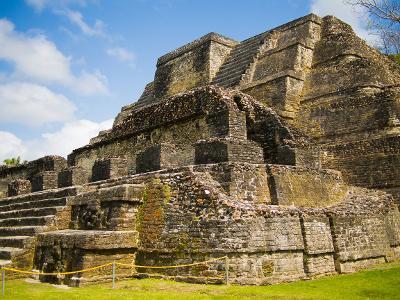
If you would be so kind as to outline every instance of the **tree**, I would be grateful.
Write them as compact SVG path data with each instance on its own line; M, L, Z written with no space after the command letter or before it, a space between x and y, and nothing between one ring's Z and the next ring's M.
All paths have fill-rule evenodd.
M2 162L6 165L9 166L17 166L21 164L20 160L20 156L19 156L15 158L14 157L12 158L6 159Z
M400 0L345 0L345 2L357 7L361 7L365 9L369 16L369 28L381 38L381 50L386 54L400 54Z

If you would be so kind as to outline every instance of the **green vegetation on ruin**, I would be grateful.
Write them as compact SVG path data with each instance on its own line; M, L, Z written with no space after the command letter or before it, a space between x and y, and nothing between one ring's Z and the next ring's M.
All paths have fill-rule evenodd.
M66 299L70 300L77 299L105 299L109 300L116 299L397 299L400 292L400 261L392 263L377 267L372 270L362 271L354 274L325 277L315 280L268 286L244 286L206 285L179 283L171 281L151 279L136 280L136 279L120 281L116 282L116 289L111 289L111 283L105 283L79 288L68 288L64 289L47 284L39 283L29 283L22 280L6 280L6 295L2 299Z
M400 53L396 54L389 54L388 57L400 65Z
M27 162L26 160L22 162L21 161L20 156L16 157L14 157L6 159L3 160L3 164L10 167L17 166L22 165L20 164L25 164Z

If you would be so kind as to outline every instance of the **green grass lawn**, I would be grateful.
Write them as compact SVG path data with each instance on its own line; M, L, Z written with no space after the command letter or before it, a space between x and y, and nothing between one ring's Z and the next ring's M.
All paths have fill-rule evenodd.
M136 280L138 279L119 281L116 285L116 289L111 289L111 283L106 283L79 288L73 288L63 289L49 284L35 283L29 283L24 280L7 280L5 297L0 297L0 299L88 299L92 300L103 299L109 300L116 299L236 299L400 299L400 261L379 266L373 269L347 275L340 275L325 277L315 280L295 282L295 283L266 286L203 285L180 283L165 280L149 279Z

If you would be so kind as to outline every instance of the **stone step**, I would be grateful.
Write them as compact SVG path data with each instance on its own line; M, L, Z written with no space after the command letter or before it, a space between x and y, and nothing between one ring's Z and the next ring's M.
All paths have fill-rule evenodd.
M31 201L19 203L16 203L3 206L0 207L0 211L3 212L8 211L25 209L32 208L50 207L59 206L63 206L67 204L67 200L64 196L63 198L58 198L41 200L37 201Z
M5 267L11 264L11 260L2 260L1 258L0 263L0 267Z
M0 259L3 260L11 260L13 256L15 256L24 252L25 250L20 248L10 247L0 247Z
M261 44L262 43L258 40L252 40L254 41L243 43L242 43L237 47L233 50L238 53L242 53L246 52L255 48L258 48Z
M213 82L213 84L221 87L232 87L238 85L240 81L239 79L234 79L230 80L226 80L217 82Z
M29 217L34 216L38 216L55 215L56 213L64 208L63 206L59 206L57 207L53 207L33 208L25 209L9 211L0 213L0 220L3 220L13 218Z
M254 56L255 58L256 53L253 53L250 55L242 57L238 57L238 58L226 61L226 63L221 66L221 72L224 70L228 70L232 68L235 65L241 65L246 63L249 61L253 61Z
M255 48L249 49L245 51L236 52L232 52L231 56L228 58L227 62L232 61L236 61L238 60L247 58L252 57L258 52L259 47Z
M221 69L224 67L228 66L230 64L248 60L253 58L257 53L257 51L249 51L247 52L239 55L234 53L228 59L221 67Z
M259 44L263 41L264 37L258 36L256 37L254 37L241 42L237 47L249 47L254 46Z
M12 227L0 227L0 236L34 236L39 233L46 231L47 227L45 226L16 226Z
M243 73L238 74L235 76L230 76L219 78L213 81L214 84L223 84L225 82L234 82L238 83L242 77L242 74L246 73L245 72L244 70Z
M254 55L254 53L257 53L258 49L258 45L257 47L246 49L240 49L237 51L232 51L231 55L229 57L227 62L230 61L241 59L246 58L244 57L249 57Z
M226 79L232 78L234 77L238 77L246 71L247 67L241 67L243 68L238 68L233 72L229 72L222 74L221 74L213 81L220 81Z
M34 238L35 237L25 236L10 236L6 237L0 237L0 248L6 247L19 248L24 248L33 242Z
M20 197L16 198L12 197L13 198L7 198L0 200L0 209L8 205L18 203L30 202L35 200L37 200L33 198L35 197Z
M54 218L54 215L50 215L48 216L30 217L12 218L1 220L0 221L0 227L13 226L36 226L45 225Z
M227 78L222 78L218 80L216 80L212 83L218 85L228 83L228 82L231 83L231 82L238 83L240 81L241 77L241 75L238 75L238 76Z
M237 70L242 69L247 69L247 67L254 61L252 60L248 60L250 61L245 61L239 64L234 63L230 65L225 67L225 68L220 70L221 73L218 74L218 77L224 76L224 75L233 73L234 72Z
M257 35L246 39L242 41L241 40L241 44L249 43L263 40L266 36L270 34L272 32L265 32L261 33Z
M250 51L257 51L254 49L258 49L262 44L262 39L258 39L260 40L254 40L250 42L248 42L242 43L238 46L232 51L232 55L235 54L239 55Z
M240 81L240 79L239 78L235 79L237 78L229 80L225 80L213 82L214 85L217 85L221 87L230 87L238 85Z
M253 57L251 57L251 59L237 63L233 62L222 69L220 71L216 76L214 80L214 83L219 83L226 80L233 78L239 78L239 81L242 74L244 74L253 61Z
M215 83L214 84L224 87L231 87L237 85L239 83L240 79L232 78L234 79L226 80L221 82Z
M257 45L249 47L237 49L233 51L230 57L230 59L234 59L236 58L248 56L253 55L256 53L261 46L261 44L257 44Z
M3 206L19 203L31 202L49 199L64 198L62 197L75 196L77 192L77 191L76 187L65 187L67 188L62 188L55 190L50 190L37 192L29 194L12 197L8 198L0 199L0 211Z
M249 66L253 63L255 57L261 45L262 37L258 37L247 41L237 46L232 52L227 62L222 65L220 69L213 82L215 84L222 86L231 86L237 84L241 79L242 74L244 74Z
M214 82L220 82L232 79L233 78L240 78L242 74L244 74L246 72L246 68L245 68L238 70L232 73L230 73L215 79Z

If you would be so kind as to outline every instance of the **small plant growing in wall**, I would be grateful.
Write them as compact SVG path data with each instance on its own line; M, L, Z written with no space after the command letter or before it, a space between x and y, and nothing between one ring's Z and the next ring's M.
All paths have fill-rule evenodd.
M3 164L7 166L17 166L21 164L20 156L16 157L14 157L6 159L3 160Z

